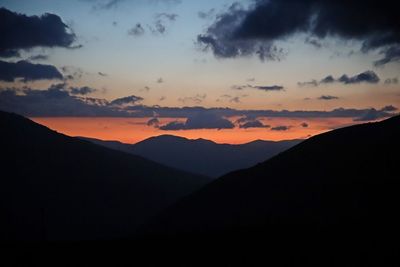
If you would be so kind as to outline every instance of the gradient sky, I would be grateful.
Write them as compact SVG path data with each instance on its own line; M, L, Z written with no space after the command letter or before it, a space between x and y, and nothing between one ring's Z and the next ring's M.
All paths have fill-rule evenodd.
M131 1L115 0L73 0L69 1L53 0L0 0L0 6L10 11L30 16L51 13L57 15L76 36L74 43L75 48L37 46L20 50L20 58L0 58L4 61L11 62L29 58L32 63L54 65L64 76L75 73L75 77L68 80L0 81L0 87L4 90L23 88L46 90L52 85L65 82L67 87L82 87L87 86L96 90L84 96L109 100L133 95L144 99L134 103L149 107L158 106L179 108L197 106L208 108L225 107L237 110L274 110L329 111L340 108L361 110L367 114L371 108L377 112L387 106L393 106L388 112L396 112L394 107L400 107L400 86L398 82L400 67L398 60L381 65L373 64L382 57L382 49L362 50L363 41L358 38L339 38L335 35L319 38L303 32L297 32L276 40L272 43L282 51L281 59L261 61L255 54L240 56L221 56L198 40L199 35L208 34L212 25L228 13L233 3L238 3L240 9L249 13L264 1L248 0L237 1L221 0L206 1L176 0L135 0ZM237 127L233 129L186 129L170 132L146 125L150 118L159 118L159 126L175 120L184 121L191 116L184 112L180 115L169 116L157 111L153 116L135 116L139 126L121 133L116 123L111 123L111 119L98 114L77 116L46 111L38 115L23 104L13 110L0 100L0 108L21 113L49 126L71 135L79 135L133 142L155 135L166 133L196 138L201 137L223 142L237 143L258 139L282 139L301 138L337 127L357 122L357 116L339 117L332 115L325 119L315 119L320 116L277 116L282 121L264 116L248 117L248 121L256 120L271 127L239 129L238 117L223 116L233 122ZM336 79L345 74L352 77L368 71L379 77L379 81L341 82L321 83L317 86L300 84L314 80L318 82L330 75ZM79 121L92 116L107 122L115 134L104 134L95 127L83 131L76 130ZM271 129L281 125L289 126L287 130L275 131ZM371 120L384 118L388 113L371 116ZM36 55L46 55L44 59L37 60L30 58ZM157 31L157 23L165 28L165 32ZM307 123L308 127L300 127L300 123ZM135 125L130 117L128 125ZM141 28L133 33L139 23ZM269 90L260 90L266 86ZM135 132L142 132L134 137Z

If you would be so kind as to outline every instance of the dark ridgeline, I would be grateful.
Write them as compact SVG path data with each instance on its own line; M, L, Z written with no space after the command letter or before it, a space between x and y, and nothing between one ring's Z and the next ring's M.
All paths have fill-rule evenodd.
M1 160L0 199L1 214L0 227L0 241L37 240L92 240L129 237L137 226L181 197L192 192L208 182L208 178L179 171L142 158L96 145L92 143L60 134L15 114L0 112L0 138Z
M159 163L189 172L216 178L232 171L250 167L256 164L264 161L293 146L301 142L303 140L296 140L280 141L276 142L259 140L240 145L218 144L212 141L201 139L192 140L181 137L169 135L160 135L162 136L153 137L132 145L128 144L124 144L116 141L105 141L82 137L80 138L111 148L142 156Z
M296 266L372 266L400 266L399 228L400 184L399 154L400 150L400 115L381 122L358 125L340 129L313 137L267 161L254 167L234 172L224 176L181 201L148 224L144 229L151 236L160 238L166 242L174 241L178 244L194 245L197 249L206 248L207 253L200 253L190 250L187 259L209 259L213 256L228 266L236 264L240 265L271 266L283 265ZM181 257L179 250L169 250L177 257Z
M128 239L105 242L92 242L47 244L23 247L23 262L41 264L100 266L136 265L141 266L344 266L399 266L399 236L400 223L398 212L400 201L399 163L400 139L400 116L377 123L369 123L340 129L313 137L263 163L248 169L233 172L224 176L181 200L141 227L137 234ZM54 214L56 219L67 218L64 224L83 223L69 216L75 214L80 218L85 217L77 211L101 199L105 201L110 198L107 192L119 192L122 198L127 187L116 186L116 191L110 190L108 178L122 179L106 166L110 163L126 166L133 157L50 132L45 128L13 115L5 114L7 129L18 129L16 136L6 135L2 126L2 147L10 148L16 146L21 153L12 152L6 159L5 169L14 170L14 177L20 179L28 174L46 177L41 183L26 178L23 183L6 181L12 185L2 192L2 203L6 200L14 200L14 206L7 205L6 215L28 220L30 214L35 215L34 225L45 226L46 231L36 234L44 236L51 232L49 214ZM96 194L83 194L95 184L94 180L78 181L76 165L83 160L90 161L95 154L91 176L85 170L90 164L79 165L85 177L98 177L108 186L95 189ZM161 180L154 178L151 188L136 187L140 197L159 197L150 194ZM61 164L65 170L62 179L56 175ZM17 246L13 256L18 258L21 247ZM40 148L44 143L47 150L45 158ZM92 220L86 225L93 228L98 227ZM101 223L107 224L108 217L100 217ZM15 221L9 221L8 227L16 228ZM35 228L26 228L26 235L30 230L40 232ZM87 149L96 152L88 154ZM76 195L80 203L74 200Z

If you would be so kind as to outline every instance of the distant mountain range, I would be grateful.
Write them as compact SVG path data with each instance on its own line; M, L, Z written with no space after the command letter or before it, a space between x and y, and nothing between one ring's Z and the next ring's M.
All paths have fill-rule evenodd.
M208 245L209 251L217 251L204 256L205 262L211 259L212 255L228 266L237 264L243 266L399 266L400 217L398 213L400 205L400 171L399 167L400 137L400 115L381 122L358 125L335 130L311 138L265 162L251 168L230 173L222 177L182 200L149 223L146 229L151 235L165 238L167 243L186 244L170 248L170 257L176 259L184 247L189 247L195 252L187 251L189 259L197 255L193 246L203 247Z
M0 241L33 240L94 240L127 237L131 235L137 226L180 198L198 189L210 180L209 178L180 171L148 160L141 157L95 145L89 142L63 135L15 114L0 112L0 144L1 152L0 211L2 219L0 221Z
M82 139L88 140L94 143L118 150L141 156L159 163L189 172L216 178L229 172L240 169L247 168L264 161L301 142L303 140L273 141L269 141L257 140L249 143L237 145L225 144L218 144L212 141L201 139L192 140L181 137L169 135L155 136L135 144L126 144L115 141L104 141L90 138L80 137Z

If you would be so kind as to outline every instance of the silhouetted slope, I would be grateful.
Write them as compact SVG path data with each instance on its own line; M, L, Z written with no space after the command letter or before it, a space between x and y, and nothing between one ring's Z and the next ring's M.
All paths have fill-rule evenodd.
M218 177L232 171L253 166L258 163L262 162L295 145L303 140L298 140L280 141L276 142L259 140L245 144L238 145L222 144L218 144L209 140L201 139L192 140L181 137L169 135L162 135L160 136L152 137L133 145L129 145L114 141L104 141L84 138L98 144L103 145L107 147L128 152L139 155L165 165L193 173L201 174L212 177Z
M400 221L398 217L398 211L400 204L399 155L400 147L400 116L380 122L353 126L336 130L313 137L267 161L252 168L231 173L206 186L199 191L185 198L146 226L147 232L157 236L169 236L171 240L184 239L187 245L202 242L215 244L218 240L219 257L226 257L226 263L234 263L238 257L247 258L251 262L270 262L297 266L307 262L319 263L319 266L346 266L378 264L380 266L391 264L397 258Z
M0 224L0 240L73 240L96 239L129 236L137 225L183 196L199 188L207 182L208 178L194 175L163 166L140 157L102 147L85 141L60 134L15 114L0 112L0 143L1 151L0 210L2 217Z

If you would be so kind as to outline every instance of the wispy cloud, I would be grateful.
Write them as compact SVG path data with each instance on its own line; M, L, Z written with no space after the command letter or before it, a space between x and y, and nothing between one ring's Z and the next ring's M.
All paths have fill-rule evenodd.
M231 86L232 89L237 90L241 90L250 88L251 89L255 89L263 91L283 91L285 88L283 86L279 85L265 85L261 86L257 85L252 85L249 84L245 85L235 85Z
M137 23L135 26L128 30L128 35L135 36L140 36L144 35L145 31L145 30L140 23Z
M335 100L340 98L336 96L327 95L323 95L319 97L318 100Z
M189 97L182 97L178 98L178 101L184 103L182 104L192 103L199 104L203 102L206 99L207 95L205 94L196 94L195 96Z

